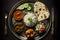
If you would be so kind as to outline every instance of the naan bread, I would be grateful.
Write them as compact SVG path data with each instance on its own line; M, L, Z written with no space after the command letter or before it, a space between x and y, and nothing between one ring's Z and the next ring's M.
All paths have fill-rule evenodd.
M34 5L34 12L38 19L38 21L41 21L46 19L49 18L50 14L48 9L44 4L40 2L36 2Z

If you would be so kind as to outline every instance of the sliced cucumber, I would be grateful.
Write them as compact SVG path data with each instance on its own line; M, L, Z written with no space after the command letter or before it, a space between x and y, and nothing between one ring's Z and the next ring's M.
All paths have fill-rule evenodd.
M27 10L31 10L31 9L30 5L27 9Z
M27 4L26 2L24 5L25 8L28 8L29 6L28 2Z
M24 9L24 5L22 5L18 7L18 9L23 10Z
M32 7L27 3L25 3L21 5L16 9L24 10L22 9L27 9L28 11L32 9Z

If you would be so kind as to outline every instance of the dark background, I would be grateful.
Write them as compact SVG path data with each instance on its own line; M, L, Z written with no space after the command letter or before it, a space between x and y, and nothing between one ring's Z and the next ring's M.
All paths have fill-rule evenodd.
M15 35L12 35L12 34L9 29L8 27L8 32L7 36L5 35L4 34L4 29L5 25L4 27L5 23L5 18L4 20L5 13L9 13L9 12L11 9L14 4L15 6L15 2L16 3L21 0L1 0L0 2L1 6L0 4L0 9L1 15L0 16L0 20L2 20L0 24L1 25L0 28L0 40L16 40L17 38L13 36ZM59 4L58 6L59 2L60 1L56 0L46 0L48 4L50 1L51 1L50 5L54 5L55 13L55 20L54 25L55 29L53 37L50 33L49 31L49 33L46 37L45 40L58 40L59 38L60 31L59 28L60 28L59 25L59 18L60 20L59 15L59 9L58 11L59 7Z

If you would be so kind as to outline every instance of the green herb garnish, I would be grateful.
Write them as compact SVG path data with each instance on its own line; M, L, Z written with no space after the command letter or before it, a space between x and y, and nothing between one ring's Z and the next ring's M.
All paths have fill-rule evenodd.
M32 18L28 18L29 21L32 22Z

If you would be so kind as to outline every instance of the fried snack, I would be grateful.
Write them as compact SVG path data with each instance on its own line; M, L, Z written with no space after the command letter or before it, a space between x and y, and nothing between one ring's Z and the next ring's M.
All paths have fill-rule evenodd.
M35 35L35 31L33 29L30 29L26 30L25 34L27 38L33 38Z

